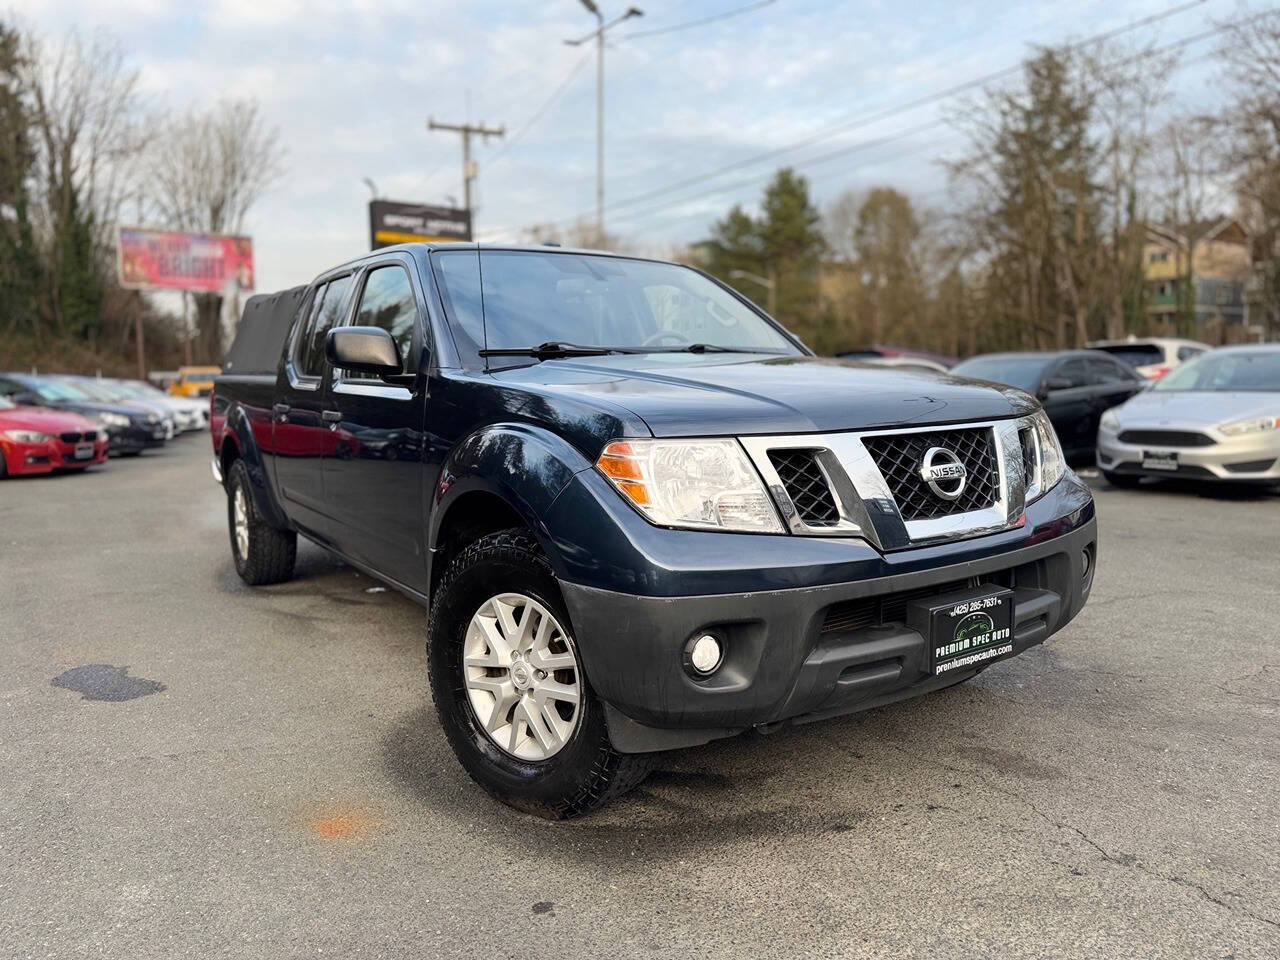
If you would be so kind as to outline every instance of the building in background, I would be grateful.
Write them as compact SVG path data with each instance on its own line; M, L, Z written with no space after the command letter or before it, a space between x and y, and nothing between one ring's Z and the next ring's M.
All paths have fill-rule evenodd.
M1153 334L1190 336L1211 343L1234 342L1249 338L1246 289L1253 275L1251 239L1239 222L1233 219L1220 219L1179 229L1158 225L1149 226L1143 256L1148 331ZM1180 323L1180 319L1194 316L1193 329ZM1190 259L1190 290L1186 290L1188 271L1188 250L1192 251Z

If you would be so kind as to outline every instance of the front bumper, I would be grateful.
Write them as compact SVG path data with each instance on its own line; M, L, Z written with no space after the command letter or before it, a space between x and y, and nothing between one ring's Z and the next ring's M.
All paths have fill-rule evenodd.
M866 577L831 583L810 567L815 579L786 588L689 596L640 595L573 583L561 583L589 681L606 705L611 737L621 752L643 752L688 746L756 727L813 720L861 710L945 687L977 674L985 664L934 677L929 668L927 638L907 627L901 612L905 600L948 592L958 585L997 584L1014 589L1014 655L1044 641L1078 614L1091 588L1097 541L1093 505L1078 481L1071 476L1028 510L1028 525L1016 533L874 557L859 563ZM707 680L695 680L682 666L687 639L707 630L721 637L725 648L723 666ZM794 582L803 576L799 569L783 571ZM770 545L759 543L759 558L766 559ZM1091 571L1085 576L1083 556L1088 551ZM840 549L828 540L823 550Z
M46 442L34 444L5 441L0 444L0 456L4 457L10 475L34 475L66 470L80 470L103 463L107 457L107 440L102 437L93 441L84 441L80 444L64 442L56 436ZM82 459L76 458L76 448L87 443L92 449L92 455Z
M1112 473L1157 477L1263 483L1280 482L1280 431L1270 431L1227 437L1210 430L1198 430L1216 441L1208 446L1170 446L1166 444L1134 444L1121 442L1117 431L1102 429L1098 433L1097 462L1100 468ZM1143 468L1144 450L1174 451L1177 455L1178 467L1177 471ZM1125 429L1139 429L1125 423Z
M154 424L135 423L123 428L107 428L110 439L110 451L114 454L140 452L144 450L163 447L166 442L169 431L161 421Z

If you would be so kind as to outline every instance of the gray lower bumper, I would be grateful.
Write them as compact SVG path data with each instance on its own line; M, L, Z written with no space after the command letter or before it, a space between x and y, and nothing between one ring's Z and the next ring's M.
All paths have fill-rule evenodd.
M1072 619L1086 600L1093 575L1084 576L1082 555L1087 550L1096 561L1096 524L1092 518L1064 535L974 561L889 577L819 587L708 596L642 597L566 583L562 585L590 683L606 704L614 746L625 752L644 752L691 745L757 727L818 719L865 709L951 685L977 673L979 666L935 678L930 671L926 639L894 616L905 595L925 596L966 581L999 584L1015 590L1014 654L1042 642ZM724 664L709 680L695 681L682 667L683 646L692 635L713 629L726 642ZM864 611L875 608L880 621L868 625Z

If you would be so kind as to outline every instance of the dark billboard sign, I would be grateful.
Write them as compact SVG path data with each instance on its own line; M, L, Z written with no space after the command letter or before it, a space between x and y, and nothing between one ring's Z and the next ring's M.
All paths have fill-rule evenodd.
M376 249L402 243L432 241L466 242L472 240L470 212L463 209L380 200L372 200L369 205L370 218L371 248Z

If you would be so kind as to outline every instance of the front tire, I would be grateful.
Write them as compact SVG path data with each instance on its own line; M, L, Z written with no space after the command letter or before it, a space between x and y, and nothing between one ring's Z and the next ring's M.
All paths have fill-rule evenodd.
M282 582L292 576L295 563L297 536L293 531L281 531L269 525L261 516L253 498L248 470L243 460L236 459L229 470L227 486L228 502L228 521L232 552L237 573L245 583L254 586Z
M428 667L430 684L440 722L458 760L474 781L499 800L526 813L561 820L593 810L636 786L652 768L652 755L618 754L609 740L602 706L589 687L554 573L534 538L526 529L514 528L487 535L467 546L450 564L436 592L429 620Z

